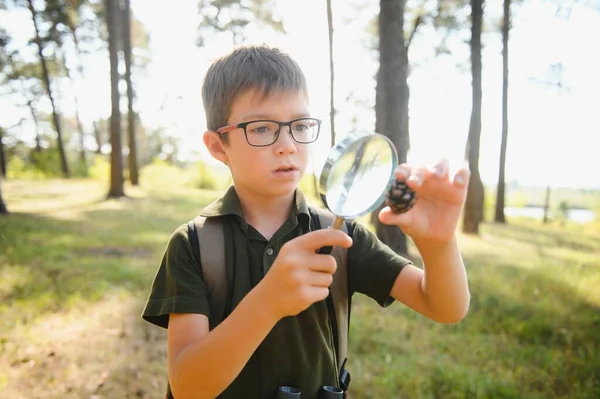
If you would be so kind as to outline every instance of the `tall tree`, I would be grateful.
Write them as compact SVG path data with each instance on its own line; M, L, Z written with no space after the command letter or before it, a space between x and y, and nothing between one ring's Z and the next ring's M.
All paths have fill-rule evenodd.
M122 155L121 132L121 122L119 84L118 60L119 40L118 18L120 13L118 2L120 0L106 0L106 14L108 33L110 68L111 102L110 131L111 159L111 169L110 186L108 196L114 198L124 196L123 159Z
M75 116L76 123L79 136L79 143L80 147L79 152L79 160L83 167L87 170L87 166L85 148L85 131L80 114L80 96L76 86L75 77L67 61L66 51L62 50L65 46L65 36L72 36L67 32L71 32L74 28L74 24L71 18L70 8L78 7L79 1L69 1L68 4L63 0L46 0L46 8L41 12L42 19L48 21L50 25L49 34L49 39L55 43L55 58L62 61L62 67L70 84L74 94Z
M61 160L61 168L65 177L71 177L63 141L60 119L56 108L55 101L50 81L50 74L46 59L44 55L44 47L37 19L37 11L33 4L33 0L27 0L27 4L32 16L32 18L35 34L34 40L37 47L39 57L42 68L42 76L46 91L50 101L52 109L52 119L57 135L57 144Z
M503 78L502 101L502 135L500 153L499 170L499 174L497 186L497 190L495 214L494 221L500 223L506 223L504 211L505 203L505 179L506 157L508 133L508 52L510 25L510 10L511 0L504 0L503 5L503 14L502 31L503 49L502 53L503 63Z
M85 81L86 77L86 73L83 64L82 39L80 32L85 23L92 25L87 28L94 33L100 30L100 25L102 10L97 4L84 0L67 0L71 6L66 8L67 15L65 21L74 46L77 69L80 78ZM94 137L97 143L97 148L96 153L100 154L103 141L103 134L99 127L98 121L95 118L92 123ZM84 5L92 6L87 13L81 11ZM86 19L82 18L82 14L90 15L92 19ZM87 39L83 36L84 41L90 42L89 36Z
M328 35L329 43L329 57L330 79L330 120L331 142L332 148L335 144L335 103L334 98L335 94L334 85L334 67L333 44L333 35L334 31L333 26L333 22L332 7L331 0L326 0L327 8Z
M463 216L463 224L462 229L464 233L473 234L479 234L479 225L483 218L483 214L484 202L483 201L484 189L479 170L480 137L481 133L482 93L482 56L481 39L483 19L483 6L484 0L471 0L471 38L470 42L471 54L472 86L472 109L469 129L467 150L469 167L471 172Z
M7 172L6 157L3 140L4 136L4 131L2 127L0 127L0 174L2 177L6 177Z
M0 176L0 214L8 214L8 211L5 203L2 196L2 191L1 187L2 183L2 179Z
M9 63L8 61L10 57L8 53L7 48L10 38L5 30L0 28L0 73L3 74ZM6 159L3 142L4 132L3 128L0 125L0 176L5 177L6 175ZM1 203L1 194L0 192L0 205Z
M131 183L135 186L139 185L139 178L137 154L136 135L136 117L133 107L134 95L131 76L132 55L131 34L131 17L130 0L124 0L122 32L123 53L125 64L125 78L127 89L128 111L128 157L129 175Z
M376 131L391 138L397 149L400 163L407 162L407 154L410 146L408 113L409 89L407 82L408 70L408 43L404 37L404 22L405 0L380 0L379 25L379 68L377 76L375 108L376 118ZM408 253L406 237L399 227L382 224L378 218L379 208L371 216L371 220L375 227L377 235L384 243L397 253L404 254Z

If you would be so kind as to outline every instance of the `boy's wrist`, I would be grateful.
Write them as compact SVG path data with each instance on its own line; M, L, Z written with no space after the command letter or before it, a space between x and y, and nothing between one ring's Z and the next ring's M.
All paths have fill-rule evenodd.
M421 240L414 240L415 245L419 252L422 258L429 258L433 256L437 257L441 255L455 252L458 248L458 244L456 234L448 240L441 241Z
M276 310L273 306L275 302L269 299L267 293L265 293L261 284L259 284L248 294L247 298L251 303L251 307L258 321L274 326L278 322L281 317L277 314Z

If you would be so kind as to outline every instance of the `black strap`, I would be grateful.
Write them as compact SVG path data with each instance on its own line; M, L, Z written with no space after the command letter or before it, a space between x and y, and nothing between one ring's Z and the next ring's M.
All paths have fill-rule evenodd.
M188 238L190 242L193 256L195 260L199 266L201 265L200 252L199 244L198 235L194 221L193 220L188 222Z
M337 324L337 319L335 314L335 310L331 293L329 290L329 294L326 299L326 303L334 342L334 346L336 353L339 353L339 344ZM316 212L311 208L309 208L313 230L320 230L322 227L318 216ZM330 254L332 247L327 247L319 250L319 254L320 253Z

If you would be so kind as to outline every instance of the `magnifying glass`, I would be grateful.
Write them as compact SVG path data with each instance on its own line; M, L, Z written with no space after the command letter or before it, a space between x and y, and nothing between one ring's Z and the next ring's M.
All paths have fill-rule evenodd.
M391 189L396 182L394 172L398 164L398 157L396 148L390 139L381 134L365 131L354 131L332 147L327 158L319 179L319 193L324 204L335 216L332 227L338 229L345 219L354 219L373 211L383 203L389 195Z

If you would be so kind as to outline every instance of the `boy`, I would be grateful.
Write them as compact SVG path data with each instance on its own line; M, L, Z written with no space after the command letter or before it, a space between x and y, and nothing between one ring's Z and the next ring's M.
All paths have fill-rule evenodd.
M312 231L308 206L298 185L307 164L309 144L317 139L321 122L311 117L304 75L295 61L279 50L265 46L250 46L239 48L215 62L208 70L202 89L208 128L202 138L211 155L231 168L233 184L222 197L202 210L201 215L221 219L226 239L227 265L233 277L229 314L219 325L209 331L209 311L208 292L198 264L194 260L185 224L176 230L170 239L143 315L145 320L167 329L167 362L170 388L175 398L275 398L278 386L292 386L302 390L302 398L315 398L323 385L338 386L338 370L325 300L336 266L333 256L315 253L322 246L348 247L350 290L368 295L385 308L395 300L438 322L455 324L465 316L470 305L466 273L456 241L455 232L466 195L469 170L462 169L450 180L447 162L441 162L431 170L400 165L396 172L397 179L405 180L420 198L417 204L406 214L392 214L387 207L379 215L382 223L398 225L414 240L425 265L423 271L393 252L364 227L354 222L352 238L339 230L327 229Z

